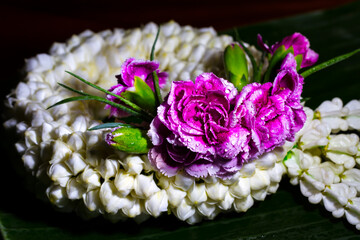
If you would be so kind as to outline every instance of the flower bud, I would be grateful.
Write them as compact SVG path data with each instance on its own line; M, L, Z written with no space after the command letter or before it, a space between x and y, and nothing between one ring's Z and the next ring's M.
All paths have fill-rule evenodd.
M247 197L250 193L250 178L241 178L243 177L239 178L237 182L232 185L231 186L229 190L230 193L233 197L238 198L242 198Z
M86 190L81 183L80 183L75 179L77 178L71 178L67 183L66 188L66 192L69 199L72 200L81 199L83 194L87 191Z
M266 171L258 170L258 168L255 172L255 173L250 179L250 186L251 190L258 190L262 189L266 187L270 184L270 178L267 172Z
M228 192L230 191L228 191L225 196L224 200L219 203L218 206L221 209L225 211L230 209L231 208L234 201L234 197L232 197L230 193Z
M233 206L234 204L234 207L235 211L240 212L246 212L254 203L254 201L251 195L249 195L245 198L239 199L235 199Z
M127 173L136 175L140 174L143 169L144 162L143 161L140 157L141 156L133 156L131 155L125 158L125 162L124 167L127 172Z
M133 176L129 174L125 171L123 170L119 170L115 177L114 183L120 195L123 197L127 196L133 189L134 187L134 180L135 182L134 176Z
M227 190L228 192L229 187L224 185L219 182L215 182L217 183L206 183L206 190L208 197L217 202L220 201L222 201L225 197Z
M225 48L224 55L224 62L225 68L227 75L227 79L240 91L245 85L249 83L248 63L246 57L246 55L243 49L236 43Z
M162 213L160 212L165 212L167 211L168 203L168 198L167 194L165 190L161 190L152 195L151 197L145 200L145 210L151 215L155 217L157 217Z
M183 221L187 220L189 218L195 214L195 212L196 212L194 207L190 205L189 204L186 199L183 199L181 203L176 209L174 213L177 217L178 218Z
M109 181L105 181L101 186L99 194L100 198L101 201L105 208L106 212L114 214L118 212L118 210L125 207L127 208L131 208L134 204L132 198L128 197L123 197L119 195L113 183Z
M185 197L187 193L184 191L176 187L175 187L173 183L170 183L167 189L166 190L168 196L168 200L170 204L172 207L176 207L179 206L179 205Z
M206 201L207 199L207 197L205 185L204 183L196 183L194 182L193 184L187 192L187 196L190 201L195 205L201 204L201 203Z
M133 218L140 215L141 214L141 210L142 210L141 204L139 199L134 199L134 203L130 208L126 207L124 207L122 208L122 212L128 217Z
M84 203L88 210L93 211L100 211L102 208L101 201L99 195L99 188L95 188L90 191L86 192L83 196Z
M134 182L134 188L135 194L138 198L145 199L149 197L155 193L156 192L160 191L160 190L154 181L153 176L153 174L152 174L148 176L142 175L137 175Z

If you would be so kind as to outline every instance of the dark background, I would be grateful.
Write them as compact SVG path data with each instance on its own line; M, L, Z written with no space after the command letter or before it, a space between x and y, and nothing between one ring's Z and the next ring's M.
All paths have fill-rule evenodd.
M95 1L91 0L55 1L42 0L38 1L5 1L0 2L0 33L1 49L0 66L2 83L6 82L6 88L2 88L3 96L18 83L13 80L16 75L16 71L23 66L24 60L37 54L47 52L53 42L63 42L74 34L78 34L87 28L95 32L107 29L137 27L150 21L161 23L174 20L183 25L189 24L195 27L205 27L212 26L218 31L280 18L313 11L337 7L355 1L353 0L276 0L272 1L268 0L235 1L187 0L176 1L166 0L155 1L117 0L107 0Z

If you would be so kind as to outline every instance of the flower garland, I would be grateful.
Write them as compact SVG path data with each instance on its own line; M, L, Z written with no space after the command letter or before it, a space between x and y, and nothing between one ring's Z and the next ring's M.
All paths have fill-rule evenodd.
M316 63L317 54L309 48L309 42L305 37L297 33L269 47L258 37L260 46L267 52L263 54L243 43L229 45L233 40L227 36L218 37L212 29L194 29L171 22L162 26L157 45L152 43L157 30L156 24L148 24L141 30L117 30L112 33L107 31L96 34L85 32L79 36L75 36L65 44L54 44L50 55L40 55L28 61L27 69L28 75L26 83L21 82L15 92L15 98L8 98L16 117L4 123L8 128L15 126L19 135L23 137L16 145L27 169L40 179L46 190L39 189L57 206L64 209L76 209L80 214L88 216L104 214L113 219L134 218L141 220L151 215L156 217L169 210L180 219L194 224L203 218L212 219L220 212L232 209L239 212L249 209L255 200L264 200L267 194L275 193L282 176L286 169L281 161L304 132L297 133L304 125L308 127L312 119L311 111L302 107L300 101L303 79L309 72L297 73L302 68ZM95 102L73 102L73 100L92 100L105 102L113 121L100 125L107 113L102 105ZM108 90L104 99L99 96L89 87L101 86ZM63 71L77 72L71 75L91 84L81 85ZM147 58L150 52L155 53L159 62L152 60L137 60ZM115 75L118 81L117 85L112 85L108 79ZM223 48L226 78L221 66ZM74 91L81 96L75 98L68 90ZM79 76L89 79L100 79L89 82ZM182 79L195 79L194 83ZM109 127L116 127L107 134ZM49 111L45 109L55 104Z

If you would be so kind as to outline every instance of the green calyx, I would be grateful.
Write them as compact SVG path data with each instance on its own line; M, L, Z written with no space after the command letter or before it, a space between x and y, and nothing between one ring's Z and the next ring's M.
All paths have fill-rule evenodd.
M149 139L146 134L147 132L146 130L142 130L138 128L121 127L115 130L111 133L113 136L111 145L117 149L124 152L139 154L144 154L148 153L150 146L151 148L151 143Z
M140 78L136 76L135 75L134 84L134 89L126 91L121 94L121 96L140 107L143 109L146 109L146 111L155 116L157 107L156 102L156 97L154 91L149 87L147 83Z
M224 63L227 76L228 79L240 92L243 87L249 83L248 63L246 57L246 55L243 49L237 44L233 44L226 47L224 54Z

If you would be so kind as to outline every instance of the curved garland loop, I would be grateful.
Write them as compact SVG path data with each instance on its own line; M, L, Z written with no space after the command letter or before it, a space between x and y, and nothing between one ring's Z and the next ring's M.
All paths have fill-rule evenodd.
M98 33L87 31L74 36L65 43L55 43L48 54L40 54L28 60L26 68L27 75L24 81L20 82L8 101L11 118L4 123L5 127L15 129L19 140L16 144L17 151L21 154L24 165L30 174L37 179L36 189L38 194L46 198L57 207L66 211L75 211L85 218L93 217L101 214L114 221L130 218L142 221L151 216L156 217L165 212L171 212L178 218L191 224L207 219L213 219L219 212L228 211L246 212L256 200L261 201L268 195L276 192L283 174L287 173L294 184L300 183L302 193L313 203L323 202L326 208L338 217L345 215L350 222L359 228L358 194L353 192L359 188L360 179L357 168L360 154L358 135L344 133L335 135L337 131L346 131L350 128L359 130L360 107L358 101L352 101L343 108L338 99L323 103L314 114L310 109L304 108L308 117L304 129L295 136L295 143L289 142L263 155L254 161L244 164L240 171L228 179L209 177L202 179L194 178L183 174L167 177L154 170L145 154L128 154L109 147L104 140L106 131L102 130L86 131L100 124L107 114L102 105L96 102L73 102L46 110L50 106L67 97L73 97L72 93L61 87L57 83L77 88L78 82L65 73L65 70L73 72L106 89L113 85L108 80L120 71L121 65L127 58L132 57L145 59L149 54L157 29L156 24L150 23L141 29L105 31ZM155 51L162 71L168 72L170 80L193 79L203 72L213 72L222 77L222 50L233 41L230 36L218 36L212 28L196 29L171 22L163 25ZM161 89L162 97L166 95L170 87L170 81ZM248 49L260 60L261 54L251 45ZM91 88L84 88L82 84L81 89L85 92L96 94ZM247 71L250 77L253 69L249 63Z

